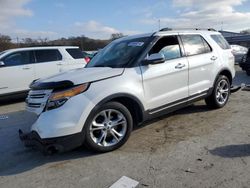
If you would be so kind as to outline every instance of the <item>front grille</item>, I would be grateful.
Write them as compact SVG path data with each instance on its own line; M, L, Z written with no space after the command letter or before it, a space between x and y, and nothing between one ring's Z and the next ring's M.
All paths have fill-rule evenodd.
M28 96L26 100L26 110L32 112L33 112L39 115L41 113L42 113L45 107L50 95L51 95L52 91L53 90L31 90L28 95Z
M28 106L34 108L40 108L41 104L39 103L28 103Z

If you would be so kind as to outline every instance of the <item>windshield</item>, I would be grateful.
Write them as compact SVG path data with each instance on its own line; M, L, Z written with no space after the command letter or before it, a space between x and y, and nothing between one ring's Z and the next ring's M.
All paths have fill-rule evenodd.
M127 64L140 54L147 42L149 38L150 37L144 37L140 38L137 38L125 40L118 40L114 41L98 52L89 63L86 67L102 67L121 68L126 67Z

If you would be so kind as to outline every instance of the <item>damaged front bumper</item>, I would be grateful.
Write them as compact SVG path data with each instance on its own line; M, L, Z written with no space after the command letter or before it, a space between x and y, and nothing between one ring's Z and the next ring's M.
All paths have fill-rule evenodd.
M32 147L37 149L43 153L46 154L50 155L55 153L59 153L68 151L78 147L82 145L84 140L84 136L83 133L79 133L71 135L63 136L64 137L50 138L43 139L34 131L27 133L25 133L21 130L19 130L19 137L26 147Z

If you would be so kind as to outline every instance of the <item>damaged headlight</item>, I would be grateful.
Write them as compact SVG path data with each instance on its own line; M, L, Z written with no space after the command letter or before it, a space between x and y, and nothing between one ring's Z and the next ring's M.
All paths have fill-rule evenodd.
M89 85L89 83L85 83L65 90L56 92L53 92L49 98L46 106L46 110L49 110L57 108L63 105L68 99L81 93L82 93L88 89Z

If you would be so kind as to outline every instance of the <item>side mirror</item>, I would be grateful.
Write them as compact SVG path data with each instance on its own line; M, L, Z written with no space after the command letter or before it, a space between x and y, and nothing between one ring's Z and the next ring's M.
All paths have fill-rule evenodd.
M148 58L144 60L142 64L145 65L153 64L157 64L164 63L165 62L165 58L162 54L158 53L153 53L155 54L151 54Z
M3 61L0 61L0 67L6 66L5 65Z

